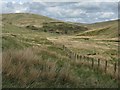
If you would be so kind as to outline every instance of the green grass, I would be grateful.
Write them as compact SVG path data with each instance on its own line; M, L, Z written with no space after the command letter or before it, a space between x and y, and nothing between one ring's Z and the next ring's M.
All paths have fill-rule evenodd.
M97 88L95 87L100 88L107 88L110 84L110 88L114 88L118 86L117 85L112 83L118 83L114 80L109 80L112 78L110 76L106 76L102 75L104 77L101 77L101 72L95 71L83 66L79 67L81 66L79 66L75 68L76 73L75 71L75 73L80 77L81 85L80 87L93 88Z
M29 44L19 42L15 37L5 36L3 36L2 39L2 49L4 50L10 48L15 48L22 49L22 48L30 46Z

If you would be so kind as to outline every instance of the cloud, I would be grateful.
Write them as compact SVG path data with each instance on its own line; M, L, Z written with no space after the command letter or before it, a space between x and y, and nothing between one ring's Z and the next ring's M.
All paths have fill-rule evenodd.
M109 18L113 16L115 14L112 12L102 12L100 17L103 18Z
M16 13L20 12L18 13L22 12L26 12L28 7L23 5L25 4L23 3L19 2L21 3L12 2L8 2L6 3L2 3L2 13Z
M14 0L11 2L4 2L2 5L3 9L3 13L15 13L28 12L42 15L57 19L61 20L74 22L89 23L99 22L101 21L117 19L118 17L118 3L116 2L21 2L14 2Z
M71 0L48 0L50 1L46 0L31 0L34 2L119 2L119 0L90 0L89 1L87 0L82 1L84 0L73 0L75 1Z
M97 3L88 2L90 3L86 2L81 2L83 3L75 3L69 4L65 6L66 5L61 6L63 5L60 6L50 7L46 9L46 12L50 12L46 15L51 16L62 20L69 21L82 22L91 23L101 21L115 19L118 17L117 13L118 15L117 3L107 3L99 2L101 3L95 2Z

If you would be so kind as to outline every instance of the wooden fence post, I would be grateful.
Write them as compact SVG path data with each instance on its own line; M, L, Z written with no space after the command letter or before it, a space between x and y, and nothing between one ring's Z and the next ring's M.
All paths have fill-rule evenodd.
M115 74L117 69L117 65L115 61L114 66L114 74Z
M64 49L64 44L63 46L63 51Z
M72 59L72 51L70 54L70 58Z
M85 55L84 58L85 60Z
M69 54L69 58L71 59L71 54Z
M100 67L100 59L98 59L98 70Z
M94 59L92 59L92 69L94 66Z
M105 74L107 71L107 59L105 62Z
M82 56L80 54L80 58L82 61Z
M81 55L79 55L79 60L81 60Z
M75 52L75 60L77 60L77 54Z
M74 57L76 60L76 53L74 53Z
M77 53L77 59L79 59L79 55Z

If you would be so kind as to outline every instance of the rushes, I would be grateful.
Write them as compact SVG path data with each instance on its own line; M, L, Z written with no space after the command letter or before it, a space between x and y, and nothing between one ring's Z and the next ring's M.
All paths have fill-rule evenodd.
M44 82L46 83L51 82L55 84L60 83L62 84L60 85L65 85L63 84L68 83L70 84L76 82L75 76L71 73L70 66L68 65L64 65L61 67L58 66L57 60L53 62L54 61L46 60L42 60L42 58L37 56L33 50L33 48L27 48L29 49L19 50L12 50L4 51L3 54L3 63L2 68L3 68L2 72L4 79L2 80L6 79L13 82L14 83L20 83L18 84L22 87L26 87L29 86L35 82Z

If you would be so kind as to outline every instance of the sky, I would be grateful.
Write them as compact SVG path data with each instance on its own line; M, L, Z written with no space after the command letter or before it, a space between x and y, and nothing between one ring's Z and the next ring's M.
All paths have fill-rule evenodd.
M75 0L72 2L73 0L64 0L60 2L57 1L59 0L49 0L49 2L48 2L45 0L12 0L3 0L1 4L2 4L2 13L31 13L38 14L46 16L57 19L65 21L75 22L82 23L92 23L105 21L114 20L118 19L118 0L89 0L89 2L85 0L79 1L81 0Z

